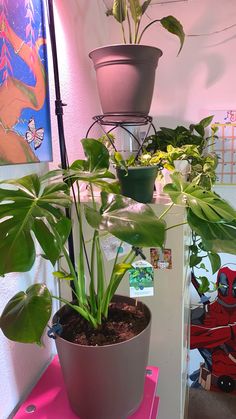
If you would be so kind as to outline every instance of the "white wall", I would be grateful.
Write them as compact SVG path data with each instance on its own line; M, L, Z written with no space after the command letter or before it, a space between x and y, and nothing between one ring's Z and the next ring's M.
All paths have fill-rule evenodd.
M145 43L160 47L164 53L161 59L157 73L156 86L151 113L158 125L174 127L177 123L194 122L206 115L213 109L235 108L235 72L236 28L206 37L188 37L181 55L177 58L178 40L157 26L152 28L144 39ZM94 71L88 56L89 51L106 43L120 42L118 25L104 15L103 0L58 0L54 2L55 7L62 100L69 105L64 109L65 131L70 161L82 155L80 140L84 136L93 115L101 113L97 96ZM0 351L1 388L0 417L5 419L48 359L51 349L27 348L17 344L10 344L1 334ZM153 6L148 14L154 18L172 14L181 20L187 33L203 33L215 31L236 23L235 0L188 0L190 1ZM0 281L1 309L10 296L17 292L20 280L18 274ZM23 166L8 166L0 168L0 178L22 175L42 167L41 165L25 165ZM60 161L55 117L52 115L53 140L53 166L57 166ZM54 109L53 98L53 85L51 85L52 107L52 114ZM27 372L24 362L27 358ZM30 362L32 366L31 372L28 366Z

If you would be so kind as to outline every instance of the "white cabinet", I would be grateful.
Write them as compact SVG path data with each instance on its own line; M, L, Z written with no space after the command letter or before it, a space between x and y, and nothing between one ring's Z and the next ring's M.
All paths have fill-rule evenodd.
M188 338L189 308L189 290L188 257L188 248L190 237L188 228L182 226L168 230L167 235L166 248L171 249L172 253L172 269L155 269L155 282L154 297L145 297L141 300L148 305L152 313L152 325L150 349L149 361L149 365L157 365L160 369L160 375L158 387L158 394L160 397L160 406L158 419L184 419L184 411L187 380ZM184 218L183 208L179 207L173 207L170 212L167 218L168 227L175 224L183 222ZM119 288L119 293L128 295L129 291L128 279L122 282ZM162 204L157 203L151 206L157 213L161 213L166 207ZM148 260L150 260L150 250L146 249L145 254Z

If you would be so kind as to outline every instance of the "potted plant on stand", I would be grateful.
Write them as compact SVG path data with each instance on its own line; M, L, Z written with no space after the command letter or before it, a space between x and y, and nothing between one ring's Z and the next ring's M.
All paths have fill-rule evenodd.
M139 157L132 154L128 159L124 160L120 152L115 152L112 156L112 161L116 168L117 175L121 189L122 194L142 203L151 203L153 200L154 187L155 181L162 167L161 160L158 161L158 162L151 159L151 154L146 152L146 153L140 155Z
M116 193L116 184L112 183L114 177L109 171L109 154L104 144L92 139L86 139L82 142L87 159L74 162L69 170L63 174L66 182L60 180L61 171L50 172L41 177L34 174L15 180L2 181L3 186L0 190L1 244L0 274L4 275L10 272L25 272L30 270L35 260L35 239L42 247L42 256L50 260L53 265L64 256L68 269L56 269L55 278L72 281L74 301L70 302L51 294L45 283L37 283L13 296L4 309L0 319L0 327L7 338L20 342L41 344L42 335L50 319L53 298L59 299L65 304L54 316L53 321L58 326L54 331L61 365L72 409L83 419L91 418L104 419L118 419L125 418L137 408L142 399L144 376L148 353L148 341L150 330L150 313L146 306L115 295L120 282L143 246L163 247L166 232L170 227L166 226L164 219L165 215L174 204L183 205L186 209L186 222L201 235L206 247L215 252L226 250L236 254L235 239L235 226L236 212L228 203L215 194L196 185L183 182L179 175L173 176L173 183L165 187L173 202L162 215L156 216L150 207ZM78 248L76 254L76 266L74 267L67 252L66 241L71 229L71 222L64 214L63 209L71 205L72 201L68 190L81 181L90 182L92 199L90 204L83 204L80 199L79 187L77 188L78 196L74 195L75 214L78 236ZM132 245L130 253L120 261L118 249L109 281L105 283L105 276L100 239L100 233L107 232ZM129 330L130 339L126 340L123 335L115 342L115 325L121 313L132 324L134 315L142 319L136 336ZM87 221L92 228L91 256L89 260L84 234L84 225ZM93 198L92 184L102 187L101 200L99 206ZM140 350L140 344L146 342L146 349ZM131 350L131 358L127 355Z
M103 113L106 117L110 115L112 120L124 121L132 117L144 117L148 115L152 99L155 77L155 72L159 59L162 55L162 51L156 47L141 45L144 33L153 24L158 23L169 32L177 36L180 41L180 46L179 53L182 48L185 36L181 23L174 16L169 16L154 20L150 22L142 28L141 24L144 15L152 1L148 0L143 2L131 0L114 0L113 7L106 12L107 16L112 16L121 26L124 44L104 46L91 51L89 55L93 62L96 71L98 90Z
M147 137L143 143L143 147L146 151L150 164L158 164L161 162L164 169L162 178L166 176L169 182L169 174L175 170L180 172L185 178L211 190L216 180L216 175L215 171L218 163L218 157L214 152L209 152L210 142L215 140L217 137L215 128L211 128L211 132L209 134L209 127L214 116L207 116L195 124L190 124L188 128L181 126L174 128L161 127L155 134Z
M153 200L154 185L158 174L162 168L161 159L157 160L152 159L151 153L144 151L142 145L138 140L138 148L135 153L127 152L121 152L117 151L116 140L115 135L108 133L97 139L108 148L110 156L110 161L116 170L116 174L119 182L118 186L122 194L135 200L142 203L151 203Z

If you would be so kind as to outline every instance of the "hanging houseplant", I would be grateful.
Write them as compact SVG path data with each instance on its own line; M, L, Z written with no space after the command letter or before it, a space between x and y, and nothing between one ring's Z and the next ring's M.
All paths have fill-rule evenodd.
M213 253L219 251L236 254L235 239L235 228L236 212L229 204L217 195L194 184L183 182L180 176L173 175L173 183L166 186L166 190L173 202L160 216L156 216L151 207L116 193L116 184L111 180L115 177L109 171L109 153L105 146L97 140L85 139L82 143L87 159L74 162L68 171L62 173L66 182L61 181L61 171L50 172L40 177L34 173L19 179L2 181L4 187L0 189L1 252L0 265L0 276L12 272L28 272L32 267L36 257L35 243L38 242L42 250L42 255L54 265L64 256L67 268L60 268L53 273L60 280L72 280L74 301L72 302L59 298L65 306L57 312L53 319L57 327L53 327L69 399L73 410L83 419L93 418L100 419L118 419L125 418L136 409L141 401L147 357L150 328L150 312L145 306L132 304L115 295L118 286L137 255L141 253L140 247L163 247L166 237L166 231L175 226L167 227L163 218L174 204L183 205L186 209L186 221L197 234L201 236L204 247ZM50 319L52 307L52 299L58 297L51 294L44 282L34 284L12 297L5 307L0 319L0 327L7 338L18 342L41 344L42 335ZM89 183L91 187L92 200L91 204L81 204L79 188L77 198L73 203L76 210L74 224L77 224L78 244L76 251L76 270L67 251L66 241L71 230L71 221L64 214L63 209L70 206L72 202L69 192L69 186L77 185L80 181ZM113 321L112 312L114 308L126 315L135 314L143 319L143 326L136 335L125 341L121 339L116 343L109 341L111 335L106 328L109 321ZM118 248L109 280L106 282L99 234L110 233L122 241L129 243L132 247L128 255L122 258ZM91 256L88 260L87 248L89 244L85 242L84 223L88 223L92 227ZM99 205L93 200L92 185L101 186L101 201ZM129 361L126 346L132 351L134 359ZM101 339L102 334L106 341L103 354ZM88 277L85 281L85 265L88 261ZM70 346L71 354L64 350L63 344ZM145 350L140 348L141 341L146 344ZM111 358L110 348L113 346L114 358ZM116 376L114 386L113 382L112 371ZM143 351L144 357L141 361L139 357ZM96 377L96 389L92 384ZM114 396L108 391L112 387ZM68 382L72 375L73 383ZM138 387L133 386L136 380ZM127 302L130 307L126 311ZM82 353L76 356L77 351Z
M143 16L152 1L144 1L142 6L139 1L123 0L114 0L112 9L106 12L107 16L113 16L121 25L124 42L124 45L110 45L98 48L90 52L89 56L92 60L96 71L98 91L103 114L111 117L111 120L125 121L133 117L144 117L148 115L151 104L155 79L155 73L159 58L162 56L162 51L156 47L140 45L141 40L144 33L149 26L158 22L168 31L178 36L180 43L180 51L184 42L184 33L183 28L179 21L173 16L168 16L161 19L152 21L141 30L140 24ZM124 33L127 28L127 35ZM125 29L125 23L127 23L127 27ZM133 23L132 29L131 19Z

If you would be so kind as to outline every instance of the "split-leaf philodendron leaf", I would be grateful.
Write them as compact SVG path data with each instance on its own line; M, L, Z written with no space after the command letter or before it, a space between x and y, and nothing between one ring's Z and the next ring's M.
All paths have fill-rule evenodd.
M191 184L184 182L179 174L172 175L173 183L165 186L164 191L169 194L173 202L177 204L186 206L187 210L187 220L190 227L195 233L201 237L205 251L210 251L214 253L222 252L236 254L236 211L228 203L213 192L204 189L193 183ZM213 261L218 263L216 260Z
M0 327L7 338L16 341L24 343L34 343L41 344L41 337L51 315L52 304L50 292L44 284L36 284L31 286L24 292L20 292L11 299L5 307L0 319Z
M122 241L124 241L132 245L141 247L144 246L149 247L153 246L160 247L163 245L165 238L165 222L157 217L149 205L138 203L130 198L120 195L108 194L102 191L101 195L102 199L102 204L100 212L86 205L85 211L86 219L91 226L96 229L108 231Z
M0 214L1 230L0 251L1 255L0 262L0 276L10 272L25 272L31 269L35 260L36 255L35 244L33 238L34 235L53 266L60 255L61 249L68 236L71 228L71 221L65 217L62 209L70 206L71 200L68 194L68 188L66 184L61 182L57 182L46 186L41 182L40 177L36 174L31 174L15 181L11 180L4 182L4 189L0 187ZM11 184L11 189L7 188L7 184ZM12 184L16 188L12 190ZM47 233L47 240L44 238Z
M214 223L226 221L230 222L236 219L236 212L228 203L213 192L204 189L200 187L196 184L184 182L181 177L177 175L172 175L173 182L172 184L168 184L164 187L164 191L169 195L174 203L178 205L182 205L186 206L198 217L203 220Z
M82 139L81 141L85 154L87 158L88 169L91 173L92 172L102 169L108 169L109 167L109 152L107 148L100 142L90 138L85 138L87 139Z
M230 222L220 223L214 223L206 222L198 217L189 209L187 219L190 227L197 235L201 236L202 241L205 250L211 251L217 253L225 253L236 254L236 220Z

